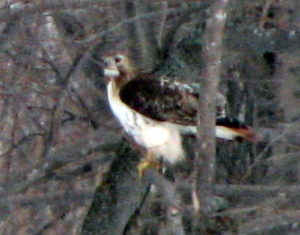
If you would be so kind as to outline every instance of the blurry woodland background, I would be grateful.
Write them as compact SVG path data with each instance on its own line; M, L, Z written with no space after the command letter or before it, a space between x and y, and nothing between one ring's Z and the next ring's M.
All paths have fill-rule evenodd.
M250 1L230 0L226 9L227 15L222 47L222 64L219 89L227 97L229 114L242 120L254 127L262 140L256 143L217 142L216 171L210 194L211 206L208 212L199 217L195 212L195 199L191 189L192 161L196 146L194 138L185 137L188 160L171 170L170 176L155 174L150 180L138 178L136 168L140 155L125 136L109 110L106 97L105 84L102 78L101 55L121 52L130 53L136 59L139 70L152 71L159 77L166 76L180 81L201 83L200 75L204 65L201 54L203 47L203 36L213 1L149 0L2 0L0 4L0 119L0 234L200 234L235 234L300 234L300 165L298 160L300 153L300 1L290 0L254 0ZM156 189L149 190L149 183L156 185Z

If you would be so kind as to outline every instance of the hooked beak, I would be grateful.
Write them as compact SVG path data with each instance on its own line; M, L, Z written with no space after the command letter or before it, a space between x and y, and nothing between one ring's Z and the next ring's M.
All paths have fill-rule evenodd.
M112 59L114 58L108 58L104 59L104 77L109 78L114 78L119 76L120 74L120 73L116 65L114 60Z
M104 76L107 77L118 77L120 74L117 68L108 68L110 67L104 69Z

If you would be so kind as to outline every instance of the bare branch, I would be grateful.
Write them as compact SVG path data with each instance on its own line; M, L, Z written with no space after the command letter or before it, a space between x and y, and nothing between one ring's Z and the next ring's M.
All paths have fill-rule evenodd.
M266 22L268 12L274 1L275 0L267 0L264 6L262 15L259 22L259 28L263 29Z
M102 7L107 7L107 4L100 2L97 0L44 0L39 1L33 1L27 4L12 4L7 6L0 9L0 22L8 22L17 18L33 14L37 14L42 13L48 11L52 11L66 9L80 9L84 8L86 9L95 7L95 5Z
M26 181L18 183L12 184L0 190L1 197L5 197L7 195L15 194L27 189L33 185L46 179L52 176L54 170L58 169L70 162L75 161L93 152L100 152L107 148L107 142L103 141L103 137L102 133L99 133L87 139L86 138L80 141L74 145L64 147L63 149L53 150L52 149L48 152L46 157L49 161L45 163L43 168L38 170L31 178ZM99 159L106 163L107 160L112 161L114 157L110 156L108 158L107 154L103 154ZM119 140L117 137L116 142L111 143L111 146L115 146ZM111 140L116 138L111 136L110 139L108 135L104 137Z
M242 234L252 234L250 233L262 234L269 233L273 231L277 231L274 229L276 229L282 232L279 233L285 234L285 232L291 232L294 230L299 232L299 227L300 211L298 210L294 210L288 211L289 210L286 211L266 216L260 217L249 222L248 222L240 227L239 233Z
M300 194L300 185L282 186L277 186L257 185L214 185L213 188L214 193L224 196L235 196L239 195L241 196L249 194L257 195L262 194L274 194L278 193L293 194Z
M132 54L132 58L136 58L138 62L136 66L144 69L150 72L154 67L156 60L157 62L158 50L158 46L154 31L154 23L147 18L141 17L136 20L130 24L126 24L124 28L127 38L126 43L130 53ZM145 1L133 0L124 0L120 2L122 15L121 13L122 20L138 16L142 16L151 12L151 8L149 4Z
M189 14L197 12L204 9L203 8L207 5L204 5L204 7L201 3L199 6L191 8L192 7L180 8L182 9L174 8L170 8L165 10L161 10L152 12L142 15L135 16L131 18L126 19L119 23L98 34L91 37L85 40L83 40L77 43L83 43L91 44L98 43L100 38L108 34L117 30L119 30L126 25L131 24L136 21L140 19L149 19L155 17L161 16L162 15L174 13L178 13ZM178 23L177 26L178 28Z

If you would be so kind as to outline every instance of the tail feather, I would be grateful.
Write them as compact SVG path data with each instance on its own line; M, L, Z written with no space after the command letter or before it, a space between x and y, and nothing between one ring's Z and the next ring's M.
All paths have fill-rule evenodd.
M223 117L221 118L217 118L216 123L216 137L221 139L230 140L245 140L249 141L254 142L258 141L259 139L256 134L251 128L240 121L236 119L231 119L227 117ZM176 125L176 126L182 134L194 136L197 132L197 127L195 126L190 126Z
M236 119L224 118L220 118L216 120L216 136L219 138L229 140L245 140L254 142L258 140L258 138L254 131L249 127L243 123Z

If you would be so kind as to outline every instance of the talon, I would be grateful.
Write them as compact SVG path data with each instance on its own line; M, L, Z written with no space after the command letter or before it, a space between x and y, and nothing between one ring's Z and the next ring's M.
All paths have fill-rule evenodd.
M138 164L137 168L139 176L141 179L144 175L146 170L150 168L153 168L159 170L161 169L161 165L160 162L152 160L145 159L143 160Z

